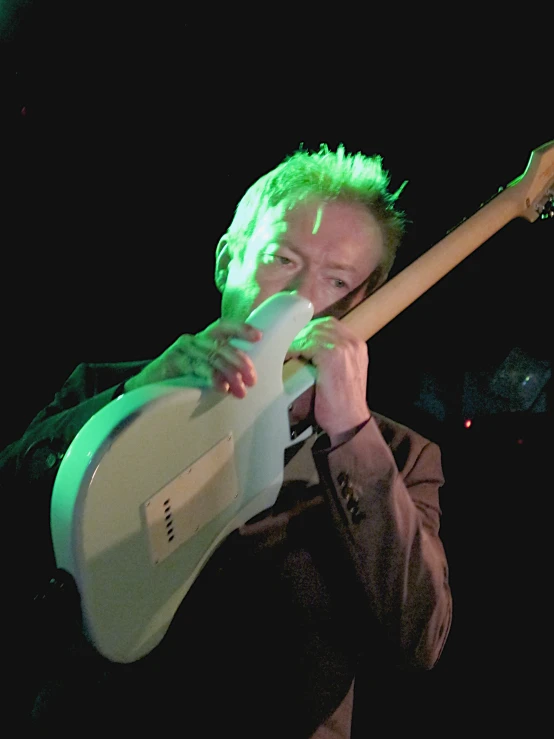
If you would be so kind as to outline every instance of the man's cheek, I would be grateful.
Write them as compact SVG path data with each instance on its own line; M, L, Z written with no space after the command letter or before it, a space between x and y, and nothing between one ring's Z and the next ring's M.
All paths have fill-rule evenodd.
M367 288L367 281L365 281L356 288L335 303L331 308L333 312L328 314L338 319L342 318L347 313L362 302L368 297Z
M355 296L351 293L350 293L336 301L327 307L318 311L313 318L315 319L330 316L339 319L343 317L351 308L355 302Z

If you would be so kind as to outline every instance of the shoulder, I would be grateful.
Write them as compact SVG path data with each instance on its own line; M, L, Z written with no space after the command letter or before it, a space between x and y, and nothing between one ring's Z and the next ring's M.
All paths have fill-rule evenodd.
M38 413L29 425L28 430L50 417L68 409L73 408L111 389L116 387L141 369L147 362L134 361L136 362L108 363L81 363L76 367L49 404Z

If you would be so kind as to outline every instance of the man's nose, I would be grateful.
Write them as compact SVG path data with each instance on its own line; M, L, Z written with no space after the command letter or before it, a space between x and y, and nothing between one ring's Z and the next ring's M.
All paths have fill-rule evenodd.
M317 283L313 275L311 275L306 269L294 276L288 286L288 289L295 292L309 300L315 305L315 301L317 298Z

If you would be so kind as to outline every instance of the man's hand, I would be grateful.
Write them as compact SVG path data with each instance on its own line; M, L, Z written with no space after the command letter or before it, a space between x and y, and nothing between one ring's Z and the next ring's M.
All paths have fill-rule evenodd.
M325 317L311 322L299 333L290 348L286 358L301 357L310 360L318 369L315 387L315 419L318 424L331 438L332 442L338 440L341 436L369 419L370 413L367 404L368 353L366 344L355 336L344 324L332 317Z
M250 325L230 320L219 319L196 335L182 335L162 354L150 363L137 375L129 379L125 384L125 390L129 391L153 383L180 377L186 378L193 387L212 387L224 393L229 392L241 399L246 395L246 387L254 385L257 379L254 366L248 355L228 344L231 339L240 339L253 342L261 340L262 333Z

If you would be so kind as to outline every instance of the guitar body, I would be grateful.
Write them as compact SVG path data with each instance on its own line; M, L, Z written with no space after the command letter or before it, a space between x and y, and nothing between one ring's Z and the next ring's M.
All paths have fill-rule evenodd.
M310 370L285 389L282 368L289 345L314 314L310 302L293 293L282 293L271 298L248 319L265 334L259 343L246 345L260 379L244 400L210 390L185 387L180 382L170 381L141 388L118 397L89 420L71 444L63 460L54 485L51 510L52 535L57 565L72 574L78 587L86 633L99 652L114 662L132 662L147 654L161 641L181 601L216 547L233 530L274 503L282 483L284 450L291 444L288 410L290 402L314 382Z

